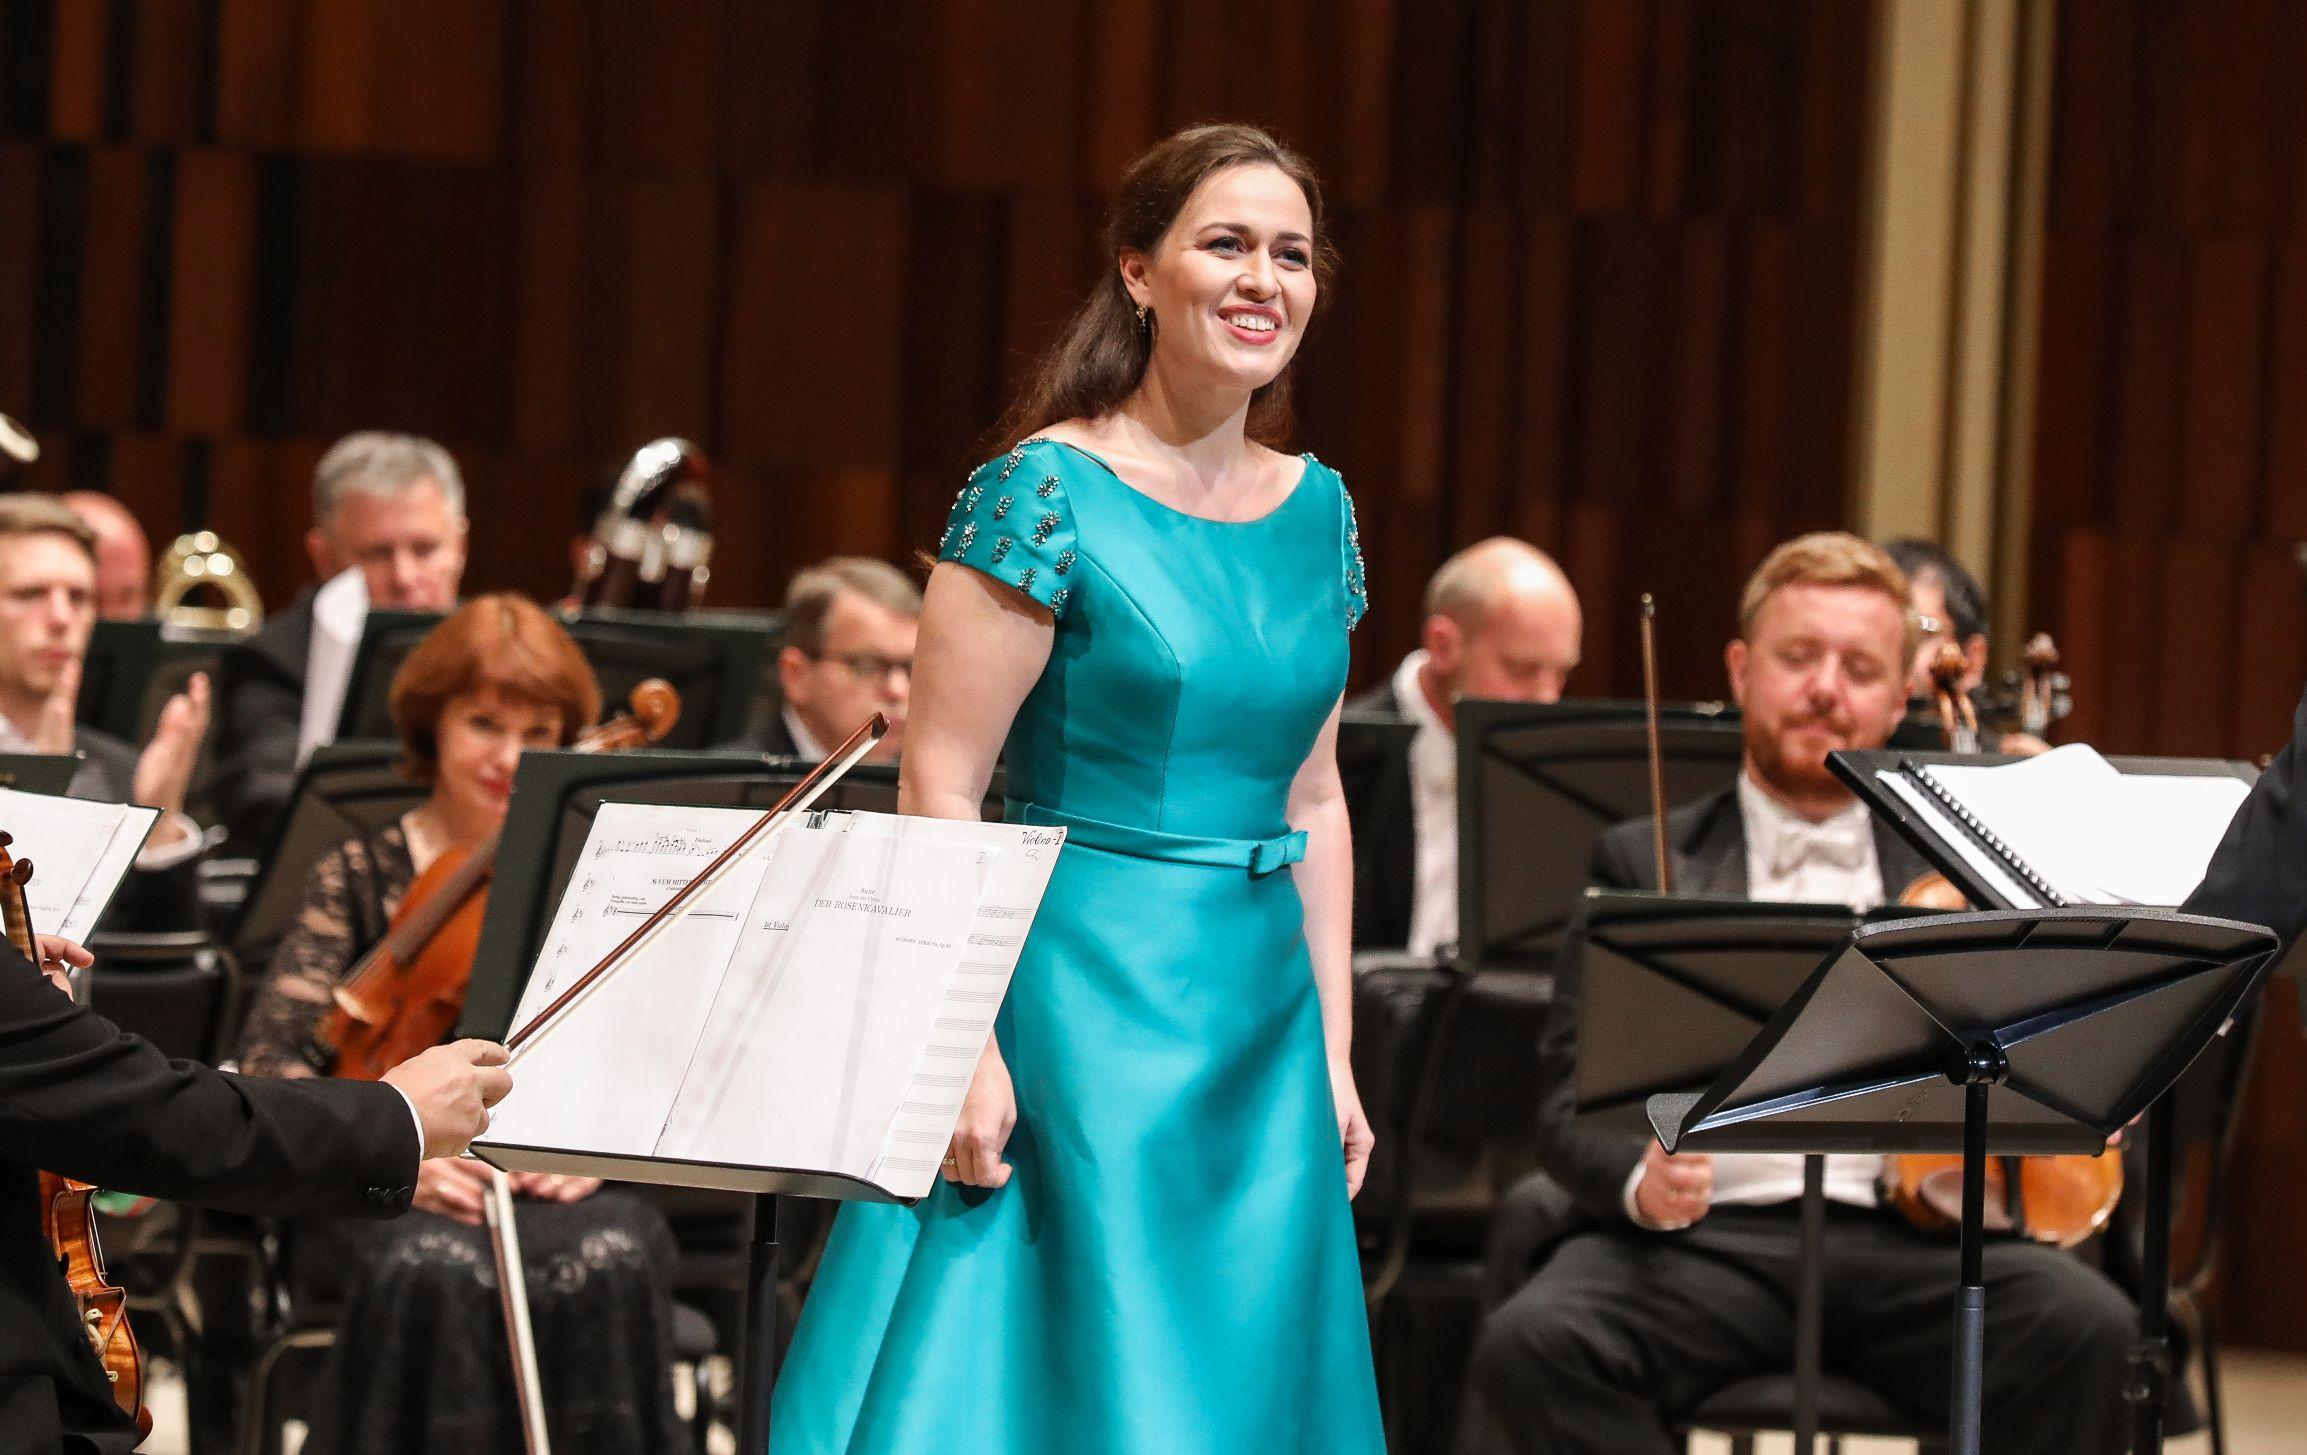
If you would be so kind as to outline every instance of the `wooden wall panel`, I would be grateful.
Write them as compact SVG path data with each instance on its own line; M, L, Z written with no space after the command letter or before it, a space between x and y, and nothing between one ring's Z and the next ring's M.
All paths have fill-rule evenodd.
M197 518L232 535L275 601L304 582L302 472L338 431L392 426L434 432L464 460L476 503L472 585L558 591L585 489L648 436L691 432L730 470L715 595L737 605L773 600L791 567L837 547L900 557L924 543L1031 358L1104 265L1094 249L1103 198L1125 162L1170 127L1219 116L1263 121L1302 145L1326 177L1347 266L1325 304L1299 380L1302 439L1353 481L1370 531L1375 614L1356 648L1359 683L1411 646L1424 578L1448 551L1490 532L1519 531L1574 562L1599 626L1577 691L1627 692L1635 679L1620 643L1631 593L1670 578L1682 615L1669 629L1668 690L1719 693L1723 594L1773 539L1842 519L1870 8L1826 0L1286 0L1250 9L1206 0L935 0L917 5L678 0L0 0L0 402L56 445L30 484L114 485L165 530ZM2181 288L2163 302L2171 328L2225 326ZM2236 438L2230 401L2206 395L2181 416ZM2263 352L2291 360L2290 335L2270 327Z
M2282 0L2213 0L2183 6L2122 0L2059 7L2048 229L2033 467L2035 544L2031 615L2064 644L2078 702L2072 732L2113 751L2259 756L2281 746L2307 676L2307 601L2292 547L2307 538L2307 196L2307 119L2295 80L2307 50L2307 12ZM2307 1119L2298 1111L2307 1060L2287 992L2271 1000L2259 1074L2243 1113L2240 1185L2228 1259L2248 1274L2225 1280L2222 1313L2232 1339L2307 1349L2307 1267L2297 1258L2295 1208L2307 1187Z

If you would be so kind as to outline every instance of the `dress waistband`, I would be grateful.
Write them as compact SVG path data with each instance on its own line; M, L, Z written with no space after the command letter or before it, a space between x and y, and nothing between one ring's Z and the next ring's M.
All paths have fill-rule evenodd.
M1303 831L1294 831L1261 840L1183 835L1109 823L1011 798L1005 801L1006 816L1014 823L1067 829L1068 841L1105 851L1167 862L1243 868L1260 877L1304 860L1308 835Z

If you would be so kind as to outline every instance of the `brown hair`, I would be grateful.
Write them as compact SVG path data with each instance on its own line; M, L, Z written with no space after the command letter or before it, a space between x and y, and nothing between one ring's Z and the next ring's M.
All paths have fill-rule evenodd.
M1877 590L1893 599L1901 612L1905 655L1911 657L1918 644L1918 629L1912 609L1909 579L1887 552L1865 539L1846 532L1824 531L1802 535L1775 548L1749 578L1742 593L1739 610L1740 638L1751 640L1754 624L1767 601L1778 590L1793 585L1854 586Z
M53 495L23 492L0 495L0 537L49 533L62 535L78 546L93 562L96 536L85 520Z
M1169 230L1196 187L1215 173L1238 166L1269 165L1288 175L1305 196L1313 224L1313 269L1318 286L1326 288L1336 269L1335 252L1326 240L1320 185L1306 160L1262 129L1237 123L1190 127L1158 143L1134 161L1121 178L1103 230L1104 273L1036 365L1030 381L997 433L1005 446L1069 418L1095 419L1111 414L1140 386L1152 350L1152 331L1141 327L1115 264L1123 251L1150 252ZM1252 394L1247 423L1249 437L1271 446L1283 443L1291 427L1288 368Z
M833 557L797 572L788 586L784 604L784 643L813 655L824 646L825 625L836 600L847 591L899 615L919 616L923 606L921 590L902 571L886 562L871 557Z
M512 699L561 712L563 747L598 719L601 696L591 668L565 630L537 605L513 593L497 593L470 600L425 635L396 672L390 692L390 708L404 747L404 770L419 782L432 783L438 769L438 724L451 699L490 688Z

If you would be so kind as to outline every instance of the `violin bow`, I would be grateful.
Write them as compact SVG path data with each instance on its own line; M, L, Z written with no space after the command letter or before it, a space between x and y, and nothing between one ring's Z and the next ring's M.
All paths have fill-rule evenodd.
M807 809L877 744L888 731L887 719L878 712L827 758L816 765L696 876L673 895L603 959L505 1040L513 1061L573 1005L610 974L623 966L693 901L713 886L758 843Z
M1659 892L1666 894L1674 893L1664 781L1655 636L1655 601L1647 591L1640 597L1640 636L1643 666L1649 785L1653 811L1653 843Z

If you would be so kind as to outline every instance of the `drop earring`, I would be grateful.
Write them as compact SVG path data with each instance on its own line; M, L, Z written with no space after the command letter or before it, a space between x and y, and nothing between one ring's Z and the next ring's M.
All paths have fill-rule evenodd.
M1141 302L1136 308L1136 320L1141 331L1147 331L1149 327L1149 306Z

